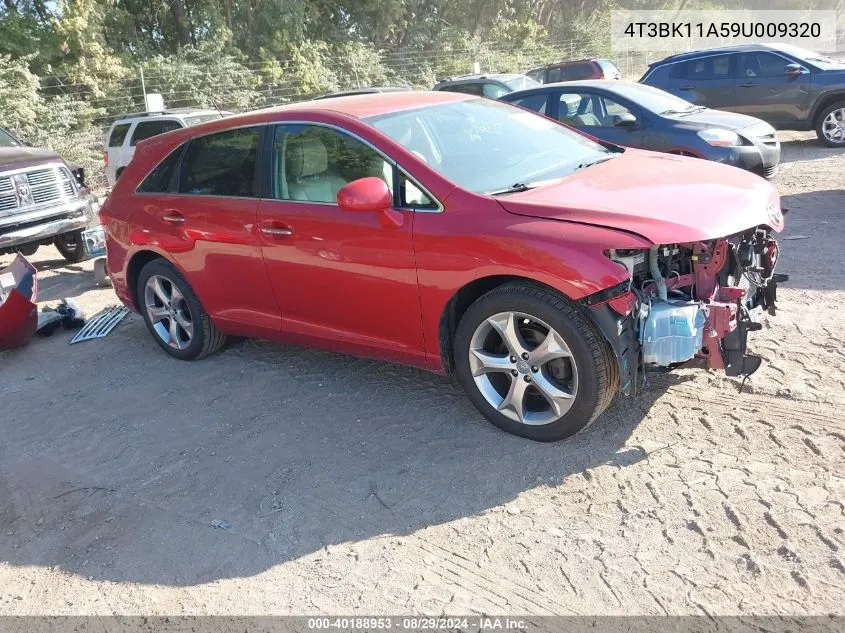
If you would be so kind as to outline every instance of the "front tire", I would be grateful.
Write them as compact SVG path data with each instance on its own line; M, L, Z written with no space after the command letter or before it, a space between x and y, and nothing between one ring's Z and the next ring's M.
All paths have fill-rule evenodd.
M86 255L82 235L82 230L73 232L57 236L54 241L54 245L65 260L72 263L78 263L86 259Z
M226 338L214 325L187 281L175 267L164 259L155 259L144 266L138 278L137 293L138 305L148 329L161 348L170 355L181 360L196 360L217 352L226 343Z
M618 388L619 378L617 366L610 347L592 322L573 303L561 296L538 286L523 284L506 284L487 293L470 306L459 322L454 341L454 356L457 376L471 401L495 425L510 433L538 441L556 441L570 437L587 426L606 409Z
M828 106L823 109L818 118L816 128L816 132L819 139L823 144L829 147L845 147L845 101L839 101Z

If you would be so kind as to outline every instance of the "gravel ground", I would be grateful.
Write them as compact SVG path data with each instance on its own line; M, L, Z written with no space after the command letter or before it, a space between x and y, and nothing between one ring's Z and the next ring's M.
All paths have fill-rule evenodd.
M413 369L258 341L238 342L219 355L194 364L170 360L153 344L140 318L129 316L105 339L68 347L64 331L0 357L0 614L156 614L419 613L476 614L845 614L845 425L840 407L845 407L845 276L845 152L819 147L809 134L786 134L783 167L775 181L789 208L779 271L792 275L781 295L781 309L751 343L768 361L738 394L738 382L703 371L685 371L653 378L642 396L618 400L588 431L566 443L543 445L508 436L488 424L448 380ZM111 290L94 288L91 262L67 266L50 247L36 254L43 303L71 295L91 313L115 301Z

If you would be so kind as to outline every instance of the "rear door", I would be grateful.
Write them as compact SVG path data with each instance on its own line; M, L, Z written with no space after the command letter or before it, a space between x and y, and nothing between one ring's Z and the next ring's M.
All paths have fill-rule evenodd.
M143 219L140 223L153 238L156 245L165 250L185 274L207 311L225 332L250 336L275 335L280 329L281 316L267 278L258 240L257 215L262 184L259 174L259 147L267 126L261 125L218 132L194 138L170 157L179 165L179 171L172 177L156 171L167 168L167 159L154 169L137 190ZM165 194L158 191L163 188L167 184Z
M283 316L282 326L285 333L306 343L331 344L335 349L423 365L424 350L412 231L414 210L437 206L417 188L412 195L406 178L396 173L393 162L364 141L334 127L305 123L276 125L268 165L272 181L270 197L261 201L259 215L259 234L267 272ZM344 211L337 205L337 191L350 181L369 176L383 178L392 191L397 180L405 200L394 194L397 223L386 222L381 213Z
M802 119L806 110L809 97L810 74L787 76L785 72L786 66L795 62L776 53L758 51L740 54L735 78L736 94L736 103L730 110L759 118L779 127L788 127Z
M733 75L737 54L719 54L706 56L683 62L673 64L670 73L672 80L666 89L673 94L693 103L711 108L732 110L735 100L735 89Z

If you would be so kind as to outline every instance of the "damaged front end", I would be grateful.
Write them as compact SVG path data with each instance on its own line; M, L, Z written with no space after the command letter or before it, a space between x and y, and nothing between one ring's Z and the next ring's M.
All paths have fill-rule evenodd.
M729 237L705 241L654 246L647 250L612 250L607 253L610 258L627 268L631 276L629 281L582 300L614 348L622 377L621 389L629 394L637 390L637 372L641 369L667 369L693 364L724 371L729 376L749 376L761 366L762 358L747 352L747 333L761 329L760 318L764 312L774 315L777 288L788 276L774 273L779 254L778 244L767 227L760 226Z

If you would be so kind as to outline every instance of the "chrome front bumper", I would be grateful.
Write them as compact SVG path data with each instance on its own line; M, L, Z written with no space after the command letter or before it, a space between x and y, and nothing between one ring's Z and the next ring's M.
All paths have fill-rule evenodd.
M5 250L33 242L41 242L65 233L92 228L99 224L99 204L95 195L90 195L70 201L59 206L48 208L3 219L10 225L13 218L16 224L29 224L22 228L6 230L0 221L0 250Z

